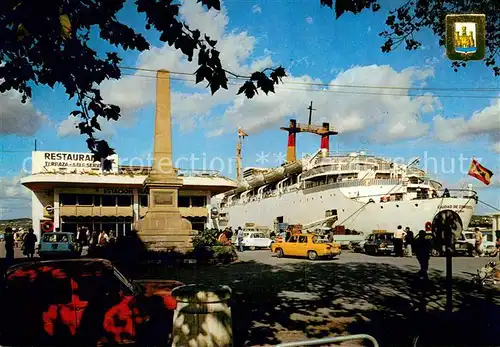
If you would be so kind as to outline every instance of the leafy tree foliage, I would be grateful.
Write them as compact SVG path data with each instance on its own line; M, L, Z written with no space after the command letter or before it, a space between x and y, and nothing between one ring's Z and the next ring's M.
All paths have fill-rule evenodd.
M32 87L36 85L56 86L62 85L70 99L74 99L79 109L70 113L82 119L78 126L81 132L87 135L88 149L100 160L114 153L106 141L97 139L94 132L100 129L99 119L118 120L120 116L120 107L105 102L100 94L99 86L105 79L119 79L121 75L119 64L121 60L116 49L144 51L151 47L145 37L117 19L117 14L123 7L126 0L0 0L0 93L10 90L16 90L20 92L24 101L32 95ZM471 13L485 13L487 17L487 35L488 55L485 65L492 66L496 76L500 75L500 69L494 61L500 50L500 2L496 0L412 0L391 12L386 22L390 29L379 34L387 40L381 50L388 53L404 42L409 50L417 49L421 44L414 38L414 34L424 28L431 28L441 39L444 45L445 28L443 24L445 14L458 12ZM191 61L196 58L199 67L195 73L197 83L205 81L213 94L221 88L227 89L228 74L233 74L222 66L216 41L180 20L179 5L172 0L135 0L136 11L145 17L145 29L157 31L160 40L181 51ZM252 73L237 92L251 98L260 91L265 93L274 92L275 87L286 74L282 66ZM321 4L335 9L337 19L346 12L358 13L367 8L377 11L381 7L375 0L329 0L320 0ZM108 53L100 54L90 47L91 32L110 45ZM209 9L221 10L220 0L197 0ZM455 69L466 64L454 62ZM104 160L105 169L110 163Z
M492 68L495 76L500 76L500 68L495 59L500 57L500 1L496 0L409 0L401 6L390 11L385 23L389 28L378 34L387 40L381 48L383 52L390 52L404 43L407 50L417 50L422 44L415 38L415 34L423 29L431 29L440 39L440 45L445 46L446 36L445 18L447 14L473 13L486 15L486 35L487 55L484 61L486 65ZM320 0L322 5L335 9L337 19L345 12L359 13L364 9L370 8L374 11L378 11L381 7L376 0L336 0L334 5L333 0ZM451 64L455 71L466 66L466 61L453 61Z
M106 103L101 96L98 86L106 79L119 79L121 75L119 65L121 58L111 46L108 53L100 54L90 47L91 34L97 33L101 40L122 49L144 51L151 47L145 37L117 19L117 14L123 7L126 0L0 0L0 93L14 89L22 93L23 102L32 95L32 86L37 85L54 86L58 84L62 85L70 99L75 99L79 109L71 112L73 116L80 117L81 121L78 126L82 134L86 134L88 147L98 160L103 160L105 168L110 168L110 162L104 159L115 152L106 141L97 139L94 132L100 129L99 119L118 120L120 116L120 107ZM134 0L138 12L146 17L146 30L155 29L159 34L159 39L178 49L191 61L196 57L199 67L195 73L197 84L205 80L213 93L222 88L227 89L228 73L222 66L219 52L216 47L217 42L195 28L191 28L179 19L179 5L171 0ZM253 73L237 92L251 98L260 90L266 94L273 92L275 87L285 75L285 70L280 67ZM220 10L220 0L197 0L209 9Z

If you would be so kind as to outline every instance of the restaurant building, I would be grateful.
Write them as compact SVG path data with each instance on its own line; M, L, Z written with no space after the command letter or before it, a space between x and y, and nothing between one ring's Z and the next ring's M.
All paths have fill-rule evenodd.
M45 231L56 230L75 232L80 225L95 230L115 231L117 235L130 231L134 222L144 216L148 208L148 197L142 186L149 173L151 167L119 165L119 158L117 154L108 158L112 163L111 171L103 172L100 163L93 160L92 154L85 153L55 152L33 151L32 156L32 174L22 179L22 184L32 191L32 213L33 227L38 237ZM236 188L236 183L215 171L199 171L176 169L177 175L183 179L183 185L179 190L178 204L181 215L192 223L193 230L202 230L206 227L213 227L210 203L212 196Z

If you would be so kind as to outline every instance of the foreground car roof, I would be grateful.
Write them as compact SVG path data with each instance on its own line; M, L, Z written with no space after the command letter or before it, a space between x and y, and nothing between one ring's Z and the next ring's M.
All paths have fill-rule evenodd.
M68 264L89 263L103 263L107 266L113 267L113 265L110 260L99 258L79 258L75 259L58 259L39 261L24 262L16 265L12 266L8 269L6 274L8 275L15 271L19 269L34 268L42 266L46 266L55 265L63 266Z

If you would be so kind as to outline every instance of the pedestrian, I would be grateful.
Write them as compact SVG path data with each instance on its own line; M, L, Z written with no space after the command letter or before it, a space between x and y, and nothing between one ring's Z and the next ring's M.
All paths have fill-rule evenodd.
M237 234L238 247L240 252L243 252L244 250L243 245L243 241L244 235L243 231L241 227L238 227Z
M405 238L406 250L406 254L408 257L412 257L412 247L414 240L414 234L409 227L406 227L405 230L406 234Z
M28 232L25 236L23 242L23 254L29 258L33 259L35 251L35 247L37 240L37 238L32 228L29 228Z
M483 241L483 235L479 230L479 228L475 228L475 249L476 253L475 257L483 256L483 253L481 248Z
M7 268L13 264L14 256L14 242L15 244L14 238L13 231L11 227L7 227L5 230L4 240L5 246L4 244L6 255L6 268Z
M98 238L98 242L97 242L99 246L104 246L108 243L109 239L109 238L105 231L101 231Z
M419 277L425 279L428 277L428 273L429 261L434 242L434 234L430 231L427 232L423 230L420 230L414 242L415 253L418 261L420 265L420 270L418 273Z
M394 244L395 256L398 257L403 257L404 255L403 247L404 239L404 233L400 224L397 228L396 232L394 234Z

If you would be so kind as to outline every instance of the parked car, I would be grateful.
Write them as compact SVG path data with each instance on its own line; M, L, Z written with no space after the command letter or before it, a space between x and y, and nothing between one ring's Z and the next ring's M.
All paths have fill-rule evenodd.
M486 231L484 232L483 233L483 238L482 249L485 255L489 256L496 253L496 245L494 241L493 240L493 236L494 236L492 231Z
M321 257L326 257L333 258L341 254L341 249L339 244L326 242L317 235L313 234L303 234L299 235L292 235L288 241L282 241L274 242L271 247L271 251L277 255L277 257L289 256L306 257L311 260L315 260Z
M71 260L57 260L23 263L8 269L2 289L0 320L0 345L33 346L82 346L111 345L135 343L139 345L169 345L173 314L176 302L171 295L171 289L184 284L176 281L149 280L135 281L128 280L109 260L80 258Z
M359 241L351 241L349 245L350 249L358 253L364 253L365 249L364 246L368 240L370 236L371 235L367 235L363 240Z
M248 233L244 233L244 237L242 243L243 243L243 247L252 250L254 250L258 248L270 248L273 241L270 238L266 237L264 233L260 232L250 232Z
M373 233L369 235L364 245L364 253L372 255L387 254L385 255L390 254L394 252L394 242L393 244L394 237L394 233L388 232L382 232L380 233Z
M47 232L42 235L40 241L38 245L38 253L41 258L54 258L58 257L67 258L79 257L82 251L81 246L77 241L76 243L76 238L74 234L70 232Z

